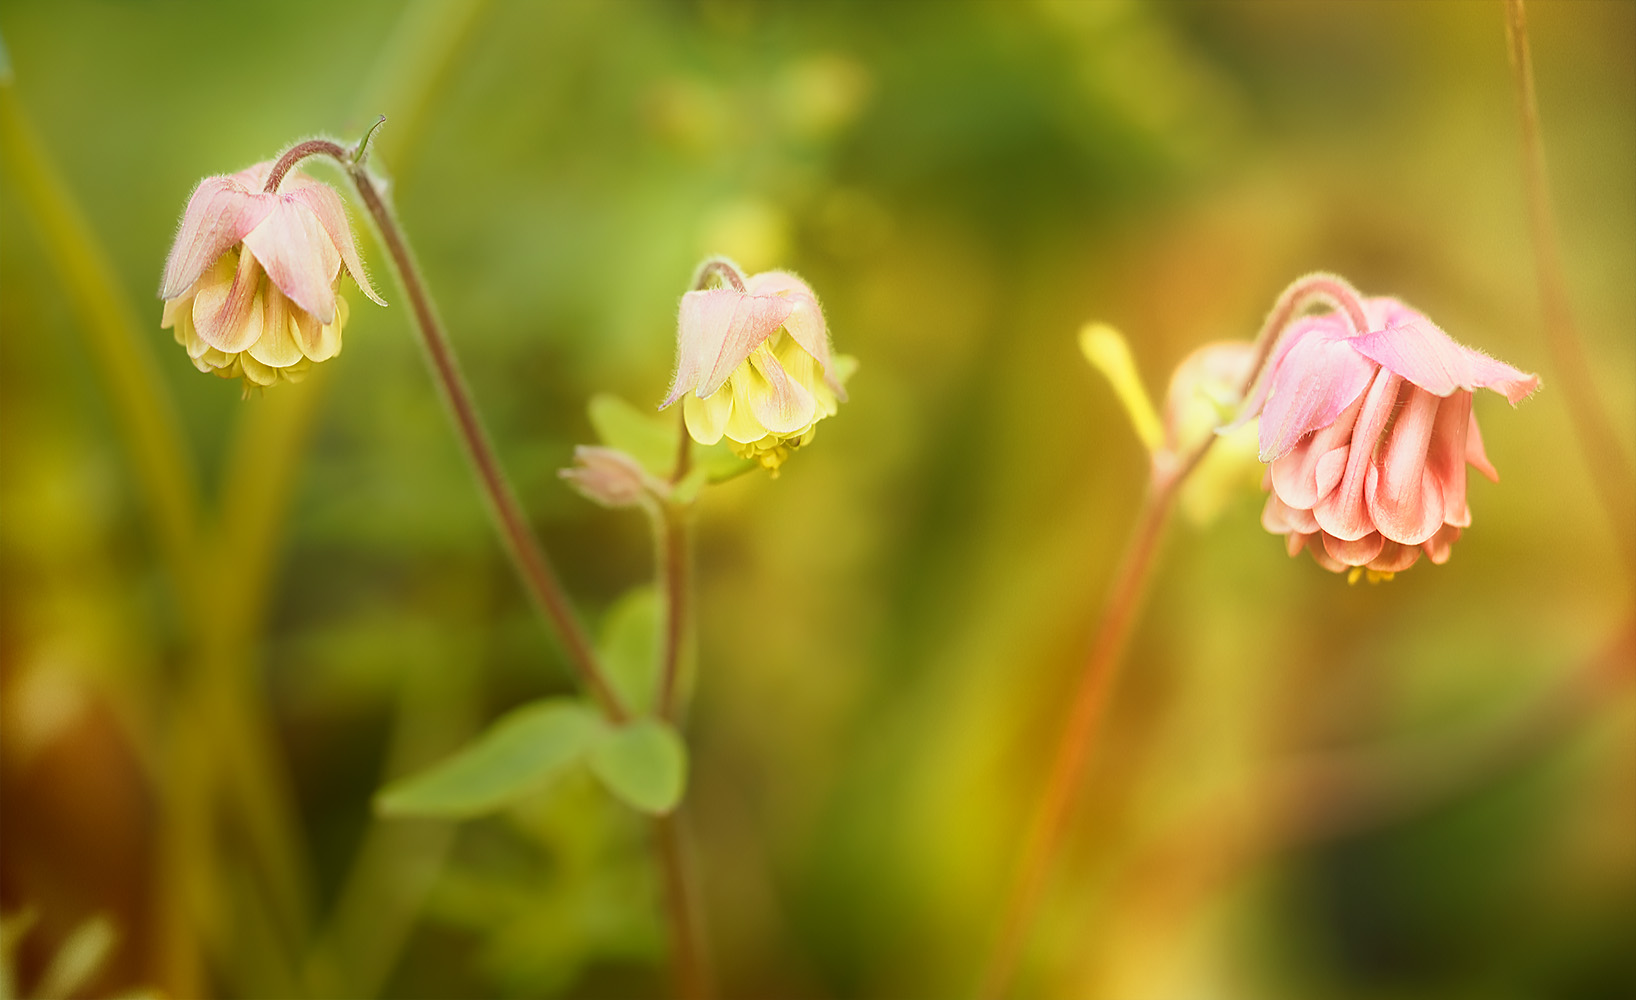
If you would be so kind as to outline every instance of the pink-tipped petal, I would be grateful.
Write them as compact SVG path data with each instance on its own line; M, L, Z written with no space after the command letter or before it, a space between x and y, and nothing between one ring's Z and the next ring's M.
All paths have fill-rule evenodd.
M1358 540L1375 530L1364 494L1366 476L1377 444L1392 415L1402 382L1401 377L1382 367L1371 384L1358 417L1348 451L1346 466L1340 482L1314 509L1315 516L1325 532L1342 540Z
M835 371L827 330L820 304L809 286L795 275L780 270L753 275L747 282L747 290L754 295L780 295L791 302L791 311L783 323L784 328L795 342L818 362L826 383L841 401L847 401L845 390Z
M766 339L780 327L790 314L794 304L784 297L740 294L720 349L697 389L699 396L706 397L717 391Z
M258 226L273 209L276 199L255 189L247 190L233 178L214 176L203 179L191 195L165 267L159 297L167 300L179 297L222 255Z
M1366 568L1378 572L1395 573L1405 571L1417 562L1421 554L1421 548L1417 546L1408 546L1388 540L1377 557L1366 564Z
M1325 532L1322 536L1324 550L1334 560L1346 566L1365 566L1380 555L1386 542L1385 538L1378 532L1371 532L1357 539L1342 539Z
M1394 315L1387 327L1353 338L1352 345L1361 354L1375 361L1429 392L1445 397L1460 389L1488 388L1501 393L1514 405L1535 391L1540 383L1538 378L1456 342L1424 316L1406 309Z
M1302 439L1287 453L1271 462L1268 469L1270 487L1290 506L1310 509L1331 492L1339 482L1345 468L1348 446L1363 400L1361 395L1329 425Z
M286 181L284 198L303 204L312 211L338 251L349 275L369 299L382 306L387 305L372 286L363 266L342 201L334 189L326 184L304 177L292 176Z
M742 293L729 289L689 291L681 297L678 316L677 361L670 389L660 408L668 407L687 393L696 389L721 351Z
M1308 547L1310 541L1315 534L1307 534L1292 531L1285 536L1287 553L1292 558L1298 556L1302 550Z
M200 339L208 345L228 354L246 350L260 338L262 314L257 301L261 270L255 257L246 251L240 253L231 282L213 279L200 287L193 301L193 322Z
M1370 519L1386 538L1403 544L1418 545L1430 538L1443 525L1445 504L1440 475L1429 466L1428 458L1442 398L1409 384L1402 406L1384 444L1367 468L1364 492Z
M752 414L765 430L777 434L789 434L811 424L817 415L816 403L810 392L791 378L767 349L757 349L749 359L754 372L764 382L747 393Z
M1480 430L1473 410L1470 416L1466 442L1466 462L1474 467L1492 482L1498 483L1499 479L1497 470L1487 458Z
M314 212L302 203L279 198L275 207L258 226L244 237L245 246L257 257L273 284L298 306L310 313L320 322L327 324L334 321L336 299L334 287L341 265L341 256Z
M1367 388L1378 366L1355 351L1334 324L1314 327L1293 344L1269 380L1269 391L1262 410L1259 434L1261 460L1270 462L1286 454L1304 435L1331 425Z

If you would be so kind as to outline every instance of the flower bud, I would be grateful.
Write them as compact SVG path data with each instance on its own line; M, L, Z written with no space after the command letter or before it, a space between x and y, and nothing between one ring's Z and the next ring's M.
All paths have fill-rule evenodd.
M274 162L267 161L233 175L206 177L192 193L165 268L160 295L165 304L160 328L171 328L198 370L227 378L242 378L246 388L299 380L312 365L338 354L349 307L337 291L343 269L376 304L385 304L368 283L340 197L331 187L291 170L274 193L262 190Z
M854 359L832 354L821 308L809 286L787 272L765 272L741 280L743 287L689 291L683 296L679 310L677 363L671 389L660 409L684 399L684 421L694 441L711 446L726 436L733 453L758 462L774 474L793 450L812 441L818 421L835 413L846 397L843 383L855 367Z
M1474 389L1499 391L1514 405L1536 391L1540 379L1457 343L1425 317L1393 298L1369 298L1359 303L1369 329L1357 332L1341 312L1298 318L1282 335L1259 394L1248 400L1243 414L1260 413L1260 459L1269 466L1265 485L1270 491L1261 521L1269 531L1285 535L1291 556L1307 549L1325 569L1380 579L1411 567L1423 553L1435 564L1448 560L1453 543L1472 520L1465 487L1468 463L1496 482L1498 475L1486 457L1472 407Z
M1172 454L1188 455L1216 433L1216 428L1233 415L1254 361L1254 345L1246 341L1220 341L1198 347L1179 364L1170 380L1163 415L1165 445ZM1256 427L1244 426L1217 439L1179 489L1178 500L1179 511L1193 524L1201 527L1215 520L1238 490L1253 491L1261 475L1256 456Z
M575 466L559 470L558 474L586 498L602 506L615 509L632 507L647 503L655 496L664 496L670 487L646 472L637 460L625 452L614 448L581 445L574 449Z

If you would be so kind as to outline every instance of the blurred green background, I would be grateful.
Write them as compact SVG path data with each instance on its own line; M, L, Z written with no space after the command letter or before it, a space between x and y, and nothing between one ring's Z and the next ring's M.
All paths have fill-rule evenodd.
M353 300L345 352L307 383L241 402L238 385L199 375L159 324L158 276L190 188L322 131L349 140L384 112L377 156L505 461L589 621L652 573L642 518L592 507L557 481L599 390L652 405L667 386L677 300L704 253L798 271L820 294L837 348L861 360L846 404L776 480L750 475L708 492L699 518L699 658L688 803L718 976L728 997L960 997L972 991L1079 666L1143 487L1145 458L1113 396L1078 356L1074 332L1094 318L1124 330L1152 387L1197 343L1250 335L1287 281L1318 268L1416 304L1457 339L1543 376L1545 389L1514 412L1490 393L1475 404L1501 486L1472 477L1473 524L1446 567L1418 566L1388 585L1349 587L1261 530L1253 475L1212 522L1175 525L1018 986L1031 997L1599 998L1636 994L1636 714L1630 692L1632 592L1607 519L1596 502L1542 334L1501 5L1497 3L497 3L199 4L5 0L0 27L11 65L0 208L0 538L3 542L0 906L36 923L6 946L17 992L30 996L69 952L104 954L80 995L632 997L665 993L665 936L642 823L580 778L502 816L461 824L371 820L369 797L385 779L436 759L509 706L572 686L566 666L514 580L419 357L405 303L367 231L363 251L391 308ZM1636 433L1636 4L1530 4L1544 134L1577 316L1628 461ZM1380 792L1268 799L1275 776L1356 758ZM173 426L203 502L154 510L142 485ZM164 522L212 555L213 574L187 598L168 569ZM141 353L114 356L103 331L136 330ZM77 205L84 228L50 210L50 185Z

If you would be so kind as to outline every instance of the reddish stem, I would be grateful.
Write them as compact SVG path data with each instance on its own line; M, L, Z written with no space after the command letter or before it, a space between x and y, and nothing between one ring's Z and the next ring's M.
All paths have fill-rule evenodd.
M501 539L537 606L554 625L570 664L611 721L622 724L630 716L602 671L588 635L569 601L545 549L536 536L502 468L476 407L402 230L375 185L352 152L331 141L319 139L299 143L278 159L269 175L266 190L271 192L297 162L308 155L325 155L339 162L349 174L387 249L410 303L435 379L455 421L459 435L500 530Z

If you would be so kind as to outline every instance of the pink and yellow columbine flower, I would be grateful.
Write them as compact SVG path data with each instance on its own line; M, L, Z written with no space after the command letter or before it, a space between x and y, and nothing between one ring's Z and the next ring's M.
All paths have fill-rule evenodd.
M213 176L201 181L191 196L165 268L160 297L165 300L161 328L170 328L197 368L225 378L242 377L246 388L299 380L312 364L338 355L349 308L337 291L343 268L373 302L385 304L368 283L339 194L327 185L291 170L274 193L263 191L273 161L267 161L230 176Z
M821 307L811 289L793 274L774 271L737 279L743 286L690 291L681 300L678 328L677 366L670 391L661 409L683 399L685 423L691 436L702 445L713 445L725 437L735 454L755 461L775 473L793 450L812 441L818 421L837 412L838 402L846 400L843 383L855 365L851 358L832 354Z
M1269 531L1285 535L1291 556L1307 549L1325 569L1386 578L1413 565L1422 554L1441 565L1471 518L1466 489L1467 463L1497 482L1497 473L1487 458L1472 408L1473 391L1483 387L1502 393L1514 405L1537 390L1539 378L1455 342L1426 317L1393 298L1371 298L1359 302L1370 329L1356 333L1341 311L1297 319L1281 337L1257 394L1251 397L1246 413L1260 412L1260 459L1269 464L1264 485L1270 490L1261 521Z

